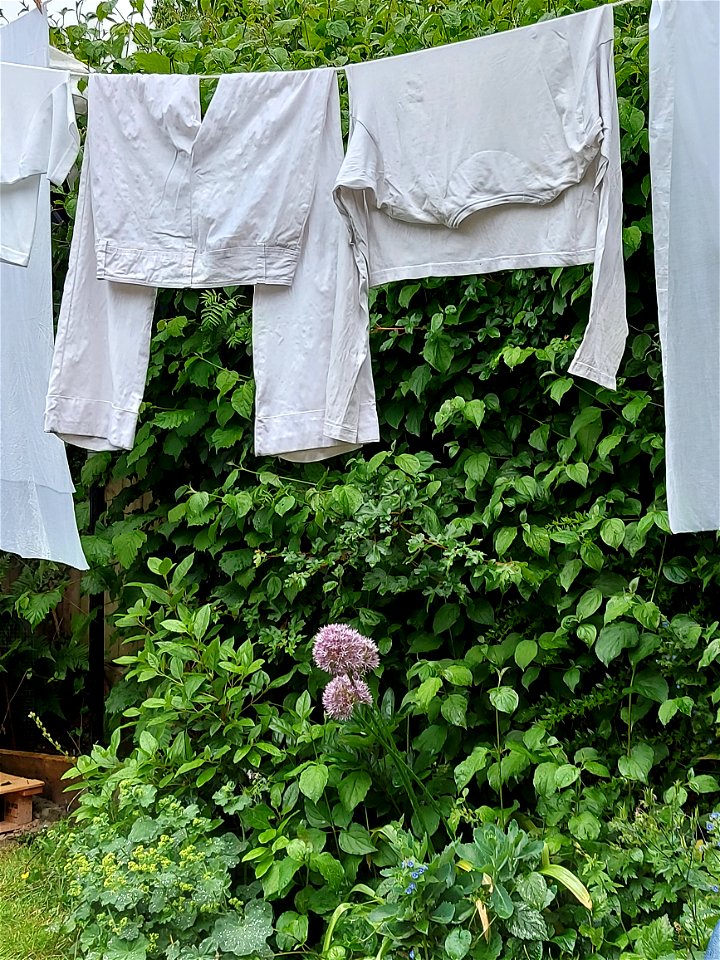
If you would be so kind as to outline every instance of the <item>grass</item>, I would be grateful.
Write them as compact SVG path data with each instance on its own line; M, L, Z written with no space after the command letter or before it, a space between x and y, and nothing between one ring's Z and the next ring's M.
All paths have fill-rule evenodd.
M75 949L68 939L52 928L62 917L60 898L62 875L53 859L53 844L48 836L20 842L6 840L0 841L0 960L72 960L75 956Z

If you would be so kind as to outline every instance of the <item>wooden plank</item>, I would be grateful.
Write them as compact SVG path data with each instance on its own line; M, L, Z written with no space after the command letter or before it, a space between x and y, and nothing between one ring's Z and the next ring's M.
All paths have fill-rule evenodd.
M23 795L25 791L32 791L26 796L41 792L44 787L43 781L39 780L32 780L28 778L14 776L0 772L0 796L6 795L19 794Z
M45 785L43 795L65 809L78 796L77 791L71 789L73 781L62 781L62 776L73 764L73 759L61 755L0 749L0 770L12 775L23 776L43 781Z

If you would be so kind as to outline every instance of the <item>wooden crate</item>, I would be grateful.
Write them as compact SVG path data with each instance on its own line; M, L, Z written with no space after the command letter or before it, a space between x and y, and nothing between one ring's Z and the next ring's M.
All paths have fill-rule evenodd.
M44 786L43 781L14 776L0 772L0 804L4 809L3 818L0 822L0 834L15 830L32 822L32 796L41 793Z

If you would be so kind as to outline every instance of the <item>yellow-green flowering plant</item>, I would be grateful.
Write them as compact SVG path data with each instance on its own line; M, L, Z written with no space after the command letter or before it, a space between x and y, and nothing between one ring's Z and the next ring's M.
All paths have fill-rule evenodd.
M79 943L83 956L106 960L212 960L220 953L225 958L268 955L267 939L272 932L272 908L247 890L243 901L231 895L231 872L246 845L231 833L216 834L217 822L202 816L196 804L183 804L170 797L157 799L155 788L148 785L121 786L117 812L98 812L67 836L70 914L68 932L79 931Z

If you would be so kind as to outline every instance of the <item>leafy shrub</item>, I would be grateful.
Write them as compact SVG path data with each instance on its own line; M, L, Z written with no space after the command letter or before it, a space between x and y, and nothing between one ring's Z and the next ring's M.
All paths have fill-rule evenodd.
M155 787L120 784L112 812L98 812L67 838L68 867L75 878L68 891L74 909L67 925L69 931L79 930L79 944L86 955L111 960L214 960L219 949L226 958L268 955L266 941L272 931L272 909L245 890L245 903L230 895L231 872L245 846L234 834L210 835L217 824L200 815L199 807L169 798L156 799Z

